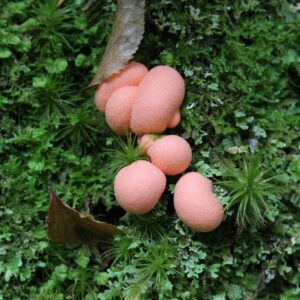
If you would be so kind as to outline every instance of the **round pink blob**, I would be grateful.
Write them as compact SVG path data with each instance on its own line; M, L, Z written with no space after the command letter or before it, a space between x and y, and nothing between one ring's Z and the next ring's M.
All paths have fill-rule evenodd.
M194 172L190 172L182 176L176 184L174 194L174 207L179 218L189 227L197 231L204 232L208 232L213 230L219 226L223 219L224 213L223 207L220 201L213 194L211 181L198 173Z
M174 128L179 124L181 119L180 112L178 111L177 110L175 114L169 123L167 127L170 128Z
M192 160L192 151L190 146L187 141L183 138L179 136L175 135L167 135L155 141L153 145L148 148L147 153L151 160L151 162L167 175L175 175L180 173L186 170L189 166Z
M106 107L105 114L106 120L109 126L113 131L119 135L124 135L130 132L130 123L132 107L133 102L136 95L137 90L137 86L128 86L130 87L125 87L117 89L110 97L107 102Z
M131 214L143 214L148 212L153 209L159 200L166 186L166 177L159 169L149 162L147 161L139 160L120 170L117 174L114 181L114 190L116 198L121 207Z
M104 82L100 84L96 91L95 96L95 101L96 105L101 112L105 112L106 105L109 98L112 94L115 91L119 88L126 86L137 86L149 70L142 64L137 62L131 62L126 66L118 73L113 75L105 80Z
M144 134L144 135L138 138L138 141L139 149L142 154L146 154L149 148L150 147L154 144L156 140L157 140L164 136L163 135L155 134Z
M167 126L171 123L176 111L178 111L184 97L185 89L184 81L180 74L173 68L166 66L157 66L149 71L139 84L137 95L132 110L131 127L132 131L138 135L141 135L145 133L160 133L166 130Z

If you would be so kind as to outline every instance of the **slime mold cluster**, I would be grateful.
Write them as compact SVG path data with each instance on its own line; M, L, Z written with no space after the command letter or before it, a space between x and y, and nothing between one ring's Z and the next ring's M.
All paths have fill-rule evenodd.
M141 63L131 62L118 73L108 78L98 86L95 96L95 103L99 110L104 113L109 126L117 135L125 135L129 133L137 134L140 152L147 155L151 162L138 160L123 168L116 175L114 181L114 190L116 199L121 207L129 213L136 214L146 214L155 207L166 187L166 175L171 176L180 174L187 170L192 160L192 151L190 146L184 138L176 135L161 135L168 128L175 128L180 122L180 107L183 101L185 93L184 79L176 70L168 66L160 65L149 70ZM174 195L174 205L176 213L183 223L195 230L201 232L211 231L218 227L223 220L224 212L222 204L214 195L211 181L197 172L188 172L180 178L175 186Z

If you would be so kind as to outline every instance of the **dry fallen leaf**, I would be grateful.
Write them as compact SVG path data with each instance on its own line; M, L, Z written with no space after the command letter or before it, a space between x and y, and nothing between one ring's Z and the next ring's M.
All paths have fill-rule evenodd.
M64 2L64 0L58 0L56 7L57 5L57 7L61 6Z
M89 87L100 84L103 80L120 71L129 61L137 50L141 41L144 32L145 2L144 0L119 0L115 19L110 37L99 67L98 71L89 85Z
M48 238L56 242L75 244L86 244L95 245L113 238L117 234L124 234L115 226L105 222L96 221L91 215L80 213L63 203L54 193L51 189L49 189L50 199L50 204L47 217L48 229Z
M97 0L88 0L88 1L84 6L82 9L82 11L86 11L90 9L93 5L94 4L95 4Z

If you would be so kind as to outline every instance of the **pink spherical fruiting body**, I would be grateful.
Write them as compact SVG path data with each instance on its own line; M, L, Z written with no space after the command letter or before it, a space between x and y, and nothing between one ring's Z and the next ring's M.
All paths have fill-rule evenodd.
M143 214L148 212L153 209L159 200L166 186L166 179L164 174L156 167L148 161L139 160L121 169L117 174L114 181L114 190L116 198L121 207L131 214Z
M138 86L143 77L147 74L148 70L143 64L136 62L131 62L117 73L108 78L102 83L98 87L95 94L95 103L98 108L101 112L105 113L106 104L109 98L113 92L122 87L129 86Z
M105 112L106 120L110 128L116 133L120 135L124 135L130 132L130 123L132 107L133 102L137 91L137 87L133 86L129 86L127 87L119 88L111 95L107 102Z
M167 127L170 128L174 128L179 124L181 119L180 113L181 112L177 111L169 123Z
M196 172L191 172L182 176L176 184L174 192L174 204L175 210L178 216L186 225L195 230L201 232L208 232L213 230L219 226L223 219L224 211L222 204L213 194L211 181Z
M155 141L147 150L147 154L149 155L151 162L167 175L175 175L179 174L184 171L188 168L192 160L192 151L190 146L187 141L183 138L179 136L175 135L167 135Z
M138 135L141 135L147 133L161 133L167 128L169 124L173 125L172 121L182 102L184 97L185 89L184 81L180 74L173 68L166 66L157 66L149 71L141 81L138 88L136 99L132 107L131 130Z

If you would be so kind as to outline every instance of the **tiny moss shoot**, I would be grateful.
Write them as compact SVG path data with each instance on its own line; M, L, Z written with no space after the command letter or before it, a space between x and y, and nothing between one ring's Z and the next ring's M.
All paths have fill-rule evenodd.
M136 136L132 134L128 134L125 139L121 138L122 137L115 136L116 143L117 145L117 149L110 149L106 150L106 151L110 158L109 167L110 171L114 174L116 174L119 170L128 165L138 160L148 160L148 158L140 153L139 149L136 143L137 138L136 137Z

